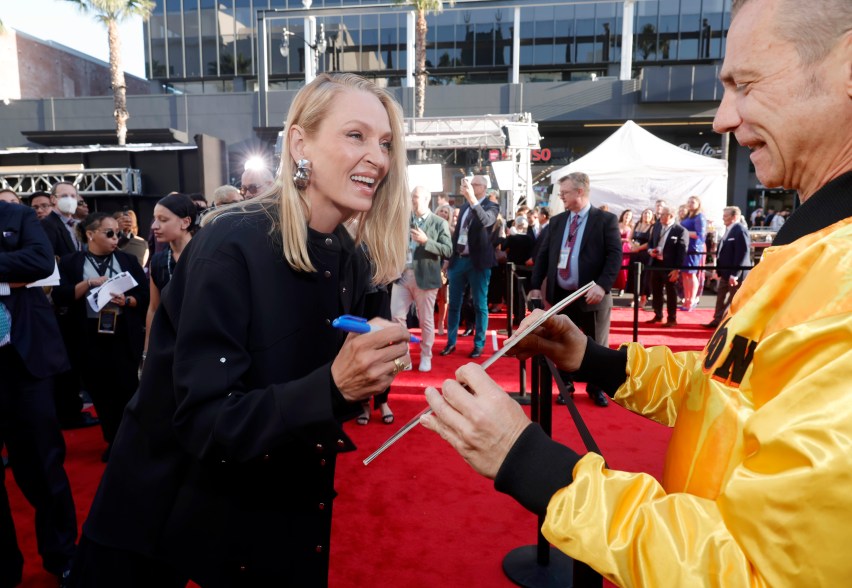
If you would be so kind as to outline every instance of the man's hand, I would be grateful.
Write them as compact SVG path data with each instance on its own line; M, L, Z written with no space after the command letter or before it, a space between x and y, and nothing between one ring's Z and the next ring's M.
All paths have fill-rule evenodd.
M425 244L428 240L428 237L425 232L420 229L415 227L410 229L410 238L414 241L421 245Z
M668 274L668 281L673 282L677 282L679 275L679 271L677 270L671 270Z
M522 408L503 391L485 372L478 364L467 364L456 371L458 381L446 380L443 386L443 395L433 387L426 388L426 397L434 412L421 418L421 424L428 429L438 433L445 440L481 475L494 479L507 454L523 431L530 423Z
M569 318L563 315L556 315L551 317L531 333L521 339L506 355L522 359L526 359L535 355L543 354L552 360L558 368L570 372L578 370L585 354L587 343L587 337ZM518 328L519 332L538 319L545 311L536 309L522 321ZM517 336L516 334L507 341Z
M596 304L600 302L605 297L605 292L603 288L596 284L585 294L585 301L589 304Z
M460 191L467 201L471 207L475 205L479 202L478 201L475 195L471 182L470 178L464 178L461 183Z
M738 283L738 277L733 275L729 277L729 286L732 287L736 287Z

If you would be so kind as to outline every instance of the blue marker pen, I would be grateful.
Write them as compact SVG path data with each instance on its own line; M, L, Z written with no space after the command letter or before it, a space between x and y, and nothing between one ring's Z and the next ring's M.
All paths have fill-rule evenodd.
M332 321L332 326L348 332L358 333L361 334L381 330L382 327L369 324L365 318L349 315L342 315ZM415 343L419 343L422 341L417 337L411 334L410 342Z

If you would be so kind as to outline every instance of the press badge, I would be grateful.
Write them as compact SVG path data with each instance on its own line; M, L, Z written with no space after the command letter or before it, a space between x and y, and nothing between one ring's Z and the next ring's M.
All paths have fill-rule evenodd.
M116 325L118 313L117 310L105 308L99 312L98 319L99 319L98 326L98 333L107 334L115 334L116 330Z
M464 230L460 232L459 237L457 243L462 246L467 246L468 242L468 231Z
M571 247L566 247L561 250L558 265L558 269L567 269L570 258L571 252Z

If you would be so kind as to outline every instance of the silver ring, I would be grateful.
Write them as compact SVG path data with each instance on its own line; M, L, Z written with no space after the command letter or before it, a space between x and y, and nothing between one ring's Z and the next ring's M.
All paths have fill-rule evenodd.
M404 370L407 367L405 362L400 358L396 358L393 363L394 363L393 375L396 376L399 372Z

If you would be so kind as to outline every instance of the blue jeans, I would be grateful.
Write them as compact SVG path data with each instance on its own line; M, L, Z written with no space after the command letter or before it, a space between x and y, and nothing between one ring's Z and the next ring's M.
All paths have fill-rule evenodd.
M458 257L448 271L449 291L448 331L447 346L455 345L459 326L461 308L466 287L470 285L475 315L475 327L474 348L480 349L484 347L488 322L487 294L491 271L490 268L482 270L475 269L469 257Z

